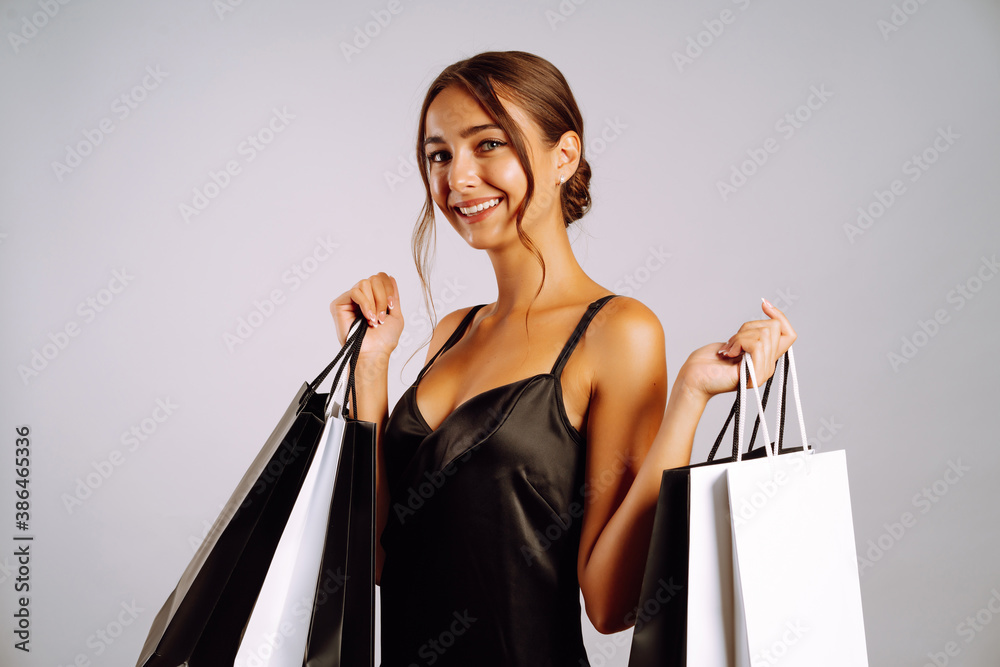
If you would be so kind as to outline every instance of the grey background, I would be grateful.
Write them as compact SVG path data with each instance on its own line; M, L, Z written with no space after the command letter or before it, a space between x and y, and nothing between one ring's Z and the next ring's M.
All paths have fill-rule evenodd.
M988 262L999 251L1000 6L990 0L810 3L770 0L669 3L554 0L486 6L406 0L357 54L343 50L389 3L245 0L145 2L14 0L1 5L0 208L0 424L0 542L0 662L6 665L133 664L150 624L209 525L298 387L323 367L338 347L327 303L360 279L382 269L398 277L407 334L390 371L392 404L417 373L429 331L407 242L423 196L419 177L408 166L420 102L428 83L445 65L482 50L522 49L547 57L565 73L586 118L586 147L593 166L594 210L570 230L582 266L603 285L646 302L664 323L671 379L693 348L729 337L744 320L758 318L761 295L785 310L801 336L796 345L808 434L819 450L847 449L870 661L874 665L952 664L995 665L1000 654L1000 622L986 606L999 593L995 342L1000 284ZM14 427L31 426L32 652L13 650ZM439 314L494 298L490 264L444 227L438 238L433 290ZM600 636L583 619L593 665L626 665L630 632ZM188 223L178 208L232 159L241 171ZM724 202L717 185L771 137L779 149ZM847 226L898 178L906 189L872 225L852 237ZM949 128L958 137L915 182L905 164ZM224 339L275 289L283 299L241 345ZM703 460L732 398L714 399L698 434L693 460ZM53 167L106 118L113 128L69 174ZM267 126L276 109L293 118L251 162L240 144ZM131 452L121 435L153 415L158 399L178 406ZM674 61L724 9L733 20L686 66ZM35 376L20 371L72 322L80 328ZM117 449L121 461L78 505L65 502ZM132 604L141 611L110 645L95 637ZM149 67L162 73L124 118L119 98L141 85ZM796 111L807 118L791 136L775 123ZM801 109L814 86L832 93L817 109ZM319 239L338 246L326 261L309 263ZM104 292L116 270L132 277L119 293ZM297 286L287 272L303 263L314 272ZM671 256L660 269L646 269L652 249ZM103 311L87 315L87 298L104 298Z

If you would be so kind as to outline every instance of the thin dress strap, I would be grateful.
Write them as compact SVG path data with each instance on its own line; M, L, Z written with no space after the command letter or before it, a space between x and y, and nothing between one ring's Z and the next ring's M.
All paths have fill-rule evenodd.
M463 335L476 314L485 304L480 304L473 307L469 311L446 342L427 363L421 370L413 384L419 383L423 376L440 355L455 344Z
M557 378L559 378L563 368L576 346L579 340L583 335L591 322L598 312L608 301L616 296L616 294L611 294L603 297L591 303L579 322L576 328L563 348L552 369L551 373Z

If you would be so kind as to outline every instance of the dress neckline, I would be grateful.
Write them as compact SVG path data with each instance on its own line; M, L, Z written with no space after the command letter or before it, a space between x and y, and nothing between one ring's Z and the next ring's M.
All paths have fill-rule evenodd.
M408 390L411 394L412 412L430 435L441 429L458 410L470 402L490 393L501 390L508 390L520 384L526 385L535 380L547 377L555 380L555 389L557 408L563 423L575 439L580 442L584 441L584 437L570 421L565 408L565 402L562 394L561 375L563 367L596 313L608 301L617 295L609 294L592 301L584 312L553 365L550 371L523 378L481 391L458 404L443 418L437 428L431 428L420 409L417 399L417 388L426 373L441 354L447 351L463 337L475 318L476 313L487 304L480 304L472 307L445 343L424 367Z
M468 403L490 393L502 390L507 390L521 383L527 384L537 379L546 377L557 379L553 373L549 371L520 379L484 390L470 397L459 404L446 415L437 428L431 428L420 409L417 401L416 392L419 381L414 383L408 390L412 392L411 401L414 414L430 435L441 429L451 417ZM566 423L576 435L580 435L578 430L569 423L567 415ZM565 407L559 391L560 411L565 413Z

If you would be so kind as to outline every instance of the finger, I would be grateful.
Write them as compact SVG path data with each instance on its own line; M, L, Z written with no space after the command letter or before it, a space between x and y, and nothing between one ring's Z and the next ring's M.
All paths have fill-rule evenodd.
M361 306L358 302L360 298L357 284L352 288L340 295L330 303L330 311L338 325L342 319L349 317L352 322Z
M745 354L749 354L754 367L754 378L759 386L763 385L773 374L775 366L777 343L779 334L776 323L772 324L767 321L760 321L749 327L743 327L733 338L731 343L721 349L720 353L726 358L735 358ZM753 383L748 379L746 387L752 389Z
M736 335L732 335L725 343L722 343L717 351L717 354L724 357L730 357L734 356L733 349L733 344L736 339Z
M388 303L388 308L391 310L395 308L398 304L398 287L395 278L391 276L390 279L392 286L392 292L389 296Z
M385 321L388 307L388 290L387 288L388 278L387 274L381 272L372 277L371 281L373 300L373 309L375 313L376 327Z
M774 347L774 342L768 330L765 329L760 332L762 334L750 351L752 362L753 360L758 387L762 386L773 373L774 367L773 355Z
M783 337L787 336L790 341L788 345L795 340L796 334L793 328L784 313L764 298L762 296L762 310L769 317L778 322L780 326L780 332Z
M343 345L346 340L347 334L351 327L357 316L357 311L361 308L356 301L362 297L359 296L358 285L356 285L337 297L330 305L330 311L335 323L337 332L337 337L340 345Z
M747 349L744 345L763 336L769 336L772 341L778 341L781 335L782 323L776 319L746 321L742 324L736 334L732 336L726 344L722 344L716 352L722 356L733 357L738 355Z
M762 336L762 330L766 328L766 320L744 322L739 329L720 350L720 354L723 354L728 357L735 357L752 348L752 343Z
M357 304L361 311L362 316L366 318L372 327L377 321L375 313L375 302L370 279L365 279L358 282L351 291L352 300Z

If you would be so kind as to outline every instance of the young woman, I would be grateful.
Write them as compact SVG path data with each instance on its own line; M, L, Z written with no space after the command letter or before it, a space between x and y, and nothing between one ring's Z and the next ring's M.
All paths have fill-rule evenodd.
M369 321L357 372L358 418L377 423L378 575L382 594L382 665L588 665L580 627L580 590L591 622L603 634L623 630L634 623L662 470L688 464L696 426L711 395L736 389L741 355L750 353L762 383L796 337L784 314L764 301L765 319L745 323L725 344L712 343L693 352L678 372L668 402L664 336L659 319L639 301L614 294L585 275L575 258L565 228L588 210L590 169L584 157L582 117L564 77L550 62L523 52L483 53L450 66L431 84L421 111L417 147L427 198L413 237L413 250L427 299L427 242L433 231L434 209L473 247L485 251L497 278L496 301L446 314L433 331L425 367L388 414L387 364L404 326L396 280L382 272L360 281L330 304L341 342L359 312Z

